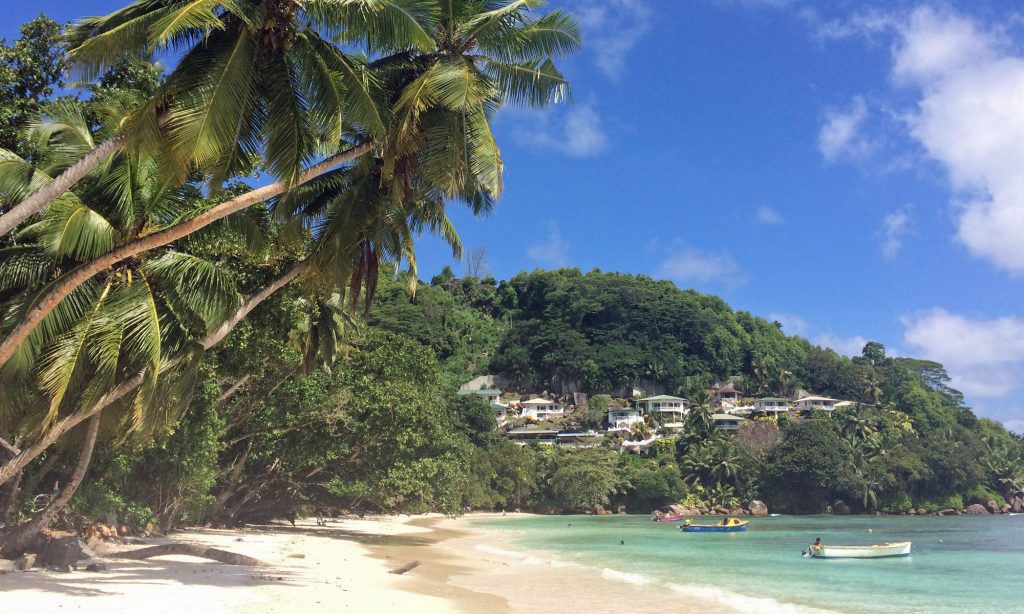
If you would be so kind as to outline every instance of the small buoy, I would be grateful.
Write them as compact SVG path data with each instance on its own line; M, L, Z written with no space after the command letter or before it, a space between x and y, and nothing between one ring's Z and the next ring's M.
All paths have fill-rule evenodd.
M867 531L868 534L872 533L872 529L870 528L868 528Z
M940 542L938 543L943 543L943 540L941 539L937 540Z

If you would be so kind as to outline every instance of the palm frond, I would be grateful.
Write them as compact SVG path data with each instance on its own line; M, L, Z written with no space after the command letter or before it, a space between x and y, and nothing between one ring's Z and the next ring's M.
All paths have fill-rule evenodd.
M434 48L433 32L436 26L438 15L437 3L430 0L307 0L304 4L304 11L310 24L342 43L362 43L372 52L388 52L411 48L417 48L427 52Z
M483 62L483 70L494 79L506 101L517 106L543 107L549 104L557 103L570 99L569 82L557 69L554 63L549 58L542 61L530 61L517 64L489 61Z
M205 44L190 51L180 62L168 80L169 86L166 96L175 103L169 112L166 124L169 143L176 156L201 168L221 158L225 151L236 146L239 126L250 113L255 103L256 67L257 48L253 36L243 28L229 31L214 31L206 40Z
M88 261L112 249L116 241L116 231L104 217L76 199L65 195L54 201L45 213L39 236L40 241L55 258L69 257L81 261Z

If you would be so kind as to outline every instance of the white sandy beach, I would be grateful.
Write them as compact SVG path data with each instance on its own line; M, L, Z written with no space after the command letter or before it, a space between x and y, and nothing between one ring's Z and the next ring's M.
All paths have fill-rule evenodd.
M148 612L414 612L421 614L453 612L502 611L503 601L486 595L478 595L444 583L447 572L437 575L437 565L417 559L399 558L406 552L424 554L430 529L413 525L408 517L363 520L340 520L318 528L312 520L300 522L296 528L281 526L234 530L189 530L165 539L146 539L148 545L179 541L203 544L262 559L269 565L263 568L234 566L183 556L170 556L138 561L104 558L108 571L62 573L37 570L0 576L0 611L25 612L78 611L104 613L127 611ZM421 568L400 576L387 573L413 560L421 561ZM103 553L110 556L123 546L116 546Z

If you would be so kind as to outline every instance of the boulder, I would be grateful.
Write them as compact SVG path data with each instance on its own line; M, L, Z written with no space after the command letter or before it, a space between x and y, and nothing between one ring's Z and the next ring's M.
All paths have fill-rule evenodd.
M690 514L689 508L687 508L679 504L673 504L668 507L667 513L670 515L676 515L683 514L687 515Z
M949 508L945 508L947 509L943 509L936 512L937 515L945 516L950 515L956 515L957 511L953 509Z
M1019 496L1015 496L1011 502L1010 506L1012 513L1024 513L1024 497Z
M768 509L767 505L763 502L759 500L752 500L749 505L750 514L754 516L768 516Z
M41 565L51 567L76 566L78 561L85 559L92 558L94 555L80 538L76 534L51 538L43 549L38 554L38 560Z
M728 515L731 511L727 508L723 507L719 507L714 510L716 514L721 515Z
M11 572L16 571L16 566L15 562L10 560L4 559L0 559L0 574L10 573Z
M971 515L984 515L990 513L986 507L979 504L972 504L966 507L963 513Z
M907 509L909 510L905 510L904 514L907 515L916 515L916 510L912 509Z
M989 512L993 514L997 514L1001 513L1000 507L998 503L994 500L990 500L986 502L986 506Z
M919 515L926 515L928 511L923 508L918 508L916 511L918 516Z
M837 502L833 509L833 513L839 515L848 515L851 511L849 507L843 502Z
M91 563L85 567L85 571L90 572L103 572L108 570L107 564L101 563Z
M1000 506L1000 513L1005 514L1010 512L1010 506L1009 504L1004 502Z
M14 563L17 570L22 571L28 570L34 567L38 556L34 553L30 553L22 556L15 560Z
M627 513L626 508L624 505L618 505L616 509L616 513L619 514L625 514Z

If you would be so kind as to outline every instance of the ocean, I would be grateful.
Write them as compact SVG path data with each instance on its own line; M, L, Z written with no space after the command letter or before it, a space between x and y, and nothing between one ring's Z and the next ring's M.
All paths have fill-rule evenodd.
M485 529L498 542L476 544L479 550L521 558L523 549L529 550L532 563L585 570L588 576L690 597L741 611L774 612L832 611L837 612L1024 612L1024 516L788 516L751 518L748 531L741 533L681 533L674 523L654 523L646 516L609 516L543 516L485 517L470 520L470 526ZM831 545L857 545L910 540L914 542L911 557L869 560L820 560L800 555L816 537ZM713 517L700 517L695 522L711 522Z

